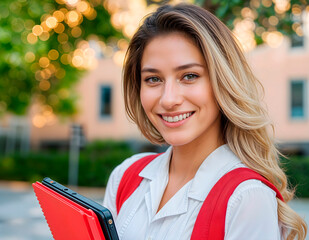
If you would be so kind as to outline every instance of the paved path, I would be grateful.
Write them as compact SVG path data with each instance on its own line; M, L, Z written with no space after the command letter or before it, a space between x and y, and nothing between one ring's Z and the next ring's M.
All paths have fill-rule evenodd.
M0 240L51 240L53 239L45 220L37 200L31 186L29 184L17 182L0 182ZM104 189L98 188L81 188L77 189L73 189L80 193L100 203L102 203L104 193ZM291 207L308 220L309 216L309 200L300 199L291 202ZM309 240L309 237L306 238Z

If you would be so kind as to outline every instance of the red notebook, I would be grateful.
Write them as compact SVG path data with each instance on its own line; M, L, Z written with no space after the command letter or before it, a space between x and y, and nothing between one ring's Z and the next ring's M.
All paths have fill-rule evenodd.
M33 183L33 187L42 209L52 234L55 240L105 240L101 226L95 213L91 209L87 209L62 195L45 186L41 182Z

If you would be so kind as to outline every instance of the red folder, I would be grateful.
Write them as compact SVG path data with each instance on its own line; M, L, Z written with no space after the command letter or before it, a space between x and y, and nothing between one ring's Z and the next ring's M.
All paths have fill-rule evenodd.
M33 187L38 200L40 204L52 234L55 240L105 240L100 224L96 215L91 209L87 209L74 202L69 199L64 197L56 192L50 189L39 182L35 182L37 183L33 183Z

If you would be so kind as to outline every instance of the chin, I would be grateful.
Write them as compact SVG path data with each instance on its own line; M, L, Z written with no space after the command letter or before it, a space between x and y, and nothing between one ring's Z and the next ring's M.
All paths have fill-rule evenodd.
M172 146L182 146L187 144L191 141L190 140L182 138L176 137L175 138L171 138L163 139L167 142L166 143Z

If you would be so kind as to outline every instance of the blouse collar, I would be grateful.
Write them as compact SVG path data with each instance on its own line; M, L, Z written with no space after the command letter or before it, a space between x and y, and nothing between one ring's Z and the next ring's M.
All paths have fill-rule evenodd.
M218 180L226 173L233 169L239 165L243 165L240 160L231 150L227 144L226 144L219 147L212 152L203 162L199 168L195 176L191 181L190 188L188 192L188 197L200 201L204 201L211 189ZM169 147L166 152L160 155L146 166L138 175L152 181L158 178L161 179L168 179L169 164L172 152L172 147Z

